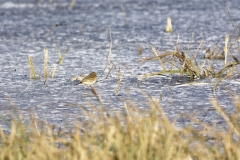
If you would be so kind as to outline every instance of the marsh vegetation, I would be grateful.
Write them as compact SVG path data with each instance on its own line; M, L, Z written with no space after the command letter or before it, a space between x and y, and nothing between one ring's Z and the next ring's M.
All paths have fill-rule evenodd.
M141 86L141 93L146 97L147 101L140 100L137 102L131 99L120 99L122 106L120 107L112 102L112 106L118 108L114 112L110 112L104 101L108 100L106 96L102 96L95 84L100 76L102 81L106 80L111 76L115 78L114 85L114 96L119 97L124 78L126 78L124 71L133 77L136 76L129 66L123 61L119 62L112 58L113 46L112 28L108 28L109 46L105 46L109 50L104 61L100 61L102 67L96 76L95 70L83 79L82 73L77 73L69 79L70 87L74 86L79 83L87 85L87 94L95 98L96 102L86 101L86 105L72 104L78 107L82 114L80 119L71 123L71 127L52 124L35 116L34 111L29 110L28 117L21 114L21 109L11 103L11 100L8 101L14 112L6 115L10 120L1 115L1 120L5 122L9 129L9 132L0 128L0 159L67 159L71 160L78 159L90 160L94 159L119 160L129 160L142 159L146 160L171 159L187 160L204 159L240 159L240 140L239 142L240 130L239 124L240 100L238 94L230 90L228 95L234 108L230 114L223 109L216 94L216 90L222 81L230 79L239 79L239 43L240 34L238 33L239 25L233 27L233 32L223 36L217 43L210 47L203 47L204 38L198 42L194 41L194 34L193 32L187 45L180 42L181 35L179 33L171 50L158 50L162 46L153 45L149 46L148 51L152 52L145 57L143 43L137 43L135 50L138 57L135 63L139 64L147 62L150 64L157 61L160 69L157 72L151 71L138 75L137 80L138 86ZM159 76L166 76L177 79L178 82L185 78L184 85L197 84L206 79L214 80L212 87L213 98L208 98L213 108L226 124L219 125L214 122L206 123L198 119L197 115L179 114L177 118L173 120L168 117L160 103L162 95L157 98L145 92L141 83L150 78L156 78ZM65 60L70 53L72 47L60 46L57 43L56 51L57 59L52 60L49 55L47 47L42 48L42 53L43 61L39 64L34 64L34 56L28 54L26 66L29 66L28 76L29 82L40 82L44 86L48 86L48 81L53 79L57 76L57 71L62 65L66 65ZM130 26L127 20L128 16L125 9L124 3L120 3L119 5L122 16L124 29ZM45 32L44 36L48 37L59 27L64 27L62 23L56 23ZM165 21L168 23L165 30L169 35L174 33L170 17ZM179 117L189 121L188 125L181 127L176 127L176 122ZM70 10L74 9L76 1L72 0L66 8ZM83 25L80 26L79 35L84 33ZM61 53L61 48L67 48L64 53ZM202 99L198 98L198 102L201 103ZM231 19L227 6L226 7L228 14ZM143 109L138 105L145 105ZM84 94L82 89L80 95ZM37 5L41 1L36 1ZM197 46L193 49L192 45ZM126 95L130 93L125 92Z

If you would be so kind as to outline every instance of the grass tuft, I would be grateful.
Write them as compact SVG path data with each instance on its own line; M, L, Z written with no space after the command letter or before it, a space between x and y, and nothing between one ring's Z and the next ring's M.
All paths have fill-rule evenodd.
M53 160L66 159L80 159L89 160L93 159L122 160L128 159L129 160L141 159L146 160L153 159L174 159L178 160L187 159L240 159L240 144L239 140L233 140L234 134L239 138L240 128L238 123L239 119L240 98L236 98L234 102L236 106L236 111L234 115L230 116L223 111L214 99L212 101L213 105L226 121L229 126L227 130L219 132L216 128L192 118L192 124L199 124L203 129L194 129L190 126L183 128L176 128L173 123L168 120L160 106L158 100L149 96L149 106L147 110L141 110L133 102L123 102L125 111L108 114L101 101L99 96L99 102L102 107L92 106L90 110L82 108L87 120L83 120L75 124L71 131L64 129L63 125L61 128L45 123L34 118L33 114L30 114L31 123L24 125L21 118L16 119L12 118L10 133L5 133L0 127L0 159L49 159ZM95 97L98 94L93 90Z
M229 50L233 45L233 43L228 47L229 36L226 36L225 41L225 45L224 50L220 56L214 52L217 50L215 48L212 52L209 48L205 48L204 53L205 51L205 61L200 63L195 60L199 51L204 40L200 41L198 48L192 55L190 52L190 45L192 41L192 37L187 50L180 50L178 45L178 38L175 48L174 46L174 51L159 51L154 47L152 45L151 49L155 56L149 56L145 58L138 60L138 62L143 62L147 61L158 60L160 63L162 69L163 70L155 73L147 73L140 77L140 79L158 75L177 74L181 76L187 76L191 80L209 77L216 78L224 78L231 77L236 74L236 67L240 64L237 58L230 51L232 59L228 60L229 61L227 64L227 54ZM213 66L213 61L216 57L218 60L225 59L221 69L215 69ZM206 59L212 60L212 63L206 63Z

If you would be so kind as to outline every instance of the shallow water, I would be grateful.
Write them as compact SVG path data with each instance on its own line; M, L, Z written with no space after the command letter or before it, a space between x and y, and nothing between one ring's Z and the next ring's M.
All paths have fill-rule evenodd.
M0 5L0 17L1 21L0 30L0 88L0 104L1 108L0 113L9 120L8 113L14 113L12 103L17 105L22 115L29 115L29 110L33 110L36 117L54 124L60 125L77 121L83 117L79 105L87 106L86 101L98 104L97 100L88 87L84 93L84 86L75 86L76 82L70 80L79 73L86 75L94 70L98 75L99 81L94 85L103 102L110 113L119 110L124 110L123 101L131 99L142 109L147 109L147 99L143 92L158 99L163 96L159 102L168 117L173 121L181 113L189 115L197 113L197 118L207 123L214 122L221 125L225 122L219 117L209 101L214 95L211 88L216 84L217 79L205 79L196 84L188 84L188 81L177 82L176 77L166 76L157 76L145 79L140 82L139 77L143 74L160 71L161 67L158 61L152 61L141 63L135 61L148 56L151 52L151 46L155 46L159 50L168 50L173 51L179 34L179 46L181 50L188 45L194 31L194 36L190 50L191 54L195 52L201 40L205 39L197 57L197 61L203 61L202 51L204 47L212 47L220 41L220 46L224 46L224 37L234 31L223 2L217 2L205 0L183 1L158 1L154 0L142 1L127 0L122 1L126 14L127 27L124 23L124 17L120 4L110 0L98 1L77 1L72 10L68 10L69 2L63 1L52 2L42 1L36 4L29 0L14 0L7 2L1 0ZM231 113L234 111L234 107L228 95L229 90L239 94L239 79L231 79L220 83L216 93L221 105L226 111ZM46 46L49 50L49 71L58 62L57 44L63 54L69 46L70 49L64 58L62 65L58 65L54 79L49 78L44 86L43 69L43 50ZM124 75L120 86L119 95L115 97L115 92L117 85L117 69L112 71L109 77L105 79L110 66L102 77L100 77L105 65L110 43L109 29L111 28L113 46L112 49L111 60ZM240 14L240 0L231 0L227 4L235 26L240 22L238 15ZM29 75L28 55L32 56L37 74L41 75L41 80L30 80ZM164 33L166 20L169 16L172 20L174 33ZM143 47L143 54L139 55L137 49L138 43ZM181 126L189 122L179 118L177 125ZM54 24L62 24L52 30L48 36L45 36ZM2 127L7 130L5 122L1 121ZM216 61L214 65L219 65L223 61ZM239 57L235 47L234 54Z

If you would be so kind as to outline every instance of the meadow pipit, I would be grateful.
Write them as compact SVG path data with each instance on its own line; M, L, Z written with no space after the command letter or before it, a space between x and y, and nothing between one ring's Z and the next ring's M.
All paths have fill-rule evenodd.
M83 84L87 86L91 86L92 84L96 83L97 79L97 76L95 72L90 73L88 76L87 76L82 79L80 83L76 84L77 85Z

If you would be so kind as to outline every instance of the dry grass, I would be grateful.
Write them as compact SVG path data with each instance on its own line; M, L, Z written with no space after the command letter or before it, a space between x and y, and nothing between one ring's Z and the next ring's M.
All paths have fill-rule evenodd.
M202 78L210 77L215 78L225 78L233 76L237 72L233 72L240 68L238 67L240 63L236 57L232 53L230 50L236 43L240 36L236 36L235 40L229 44L229 35L227 35L225 39L225 45L221 55L219 55L219 50L217 50L218 46L215 46L215 48L212 52L209 48L205 48L205 60L200 62L196 62L196 57L202 45L203 40L200 42L198 47L194 53L190 53L190 46L192 39L190 41L188 48L185 50L179 50L179 45L177 39L176 45L174 51L158 51L155 47L151 46L152 54L145 58L138 60L138 62L142 62L149 61L158 60L162 69L163 70L156 73L147 73L139 78L147 78L151 76L158 75L177 74L181 76L187 76L191 80ZM214 68L213 64L215 59L221 60L222 59L224 60L221 68ZM228 53L230 53L231 59L227 59ZM206 63L206 59L210 59L211 63Z
M32 57L30 56L28 56L29 65L30 69L30 78L31 80L33 76L34 79L36 79L36 75L34 67L32 60Z
M227 55L228 51L228 44L229 40L229 36L228 34L225 38L225 44L224 48L225 62L225 67L227 64L227 57L228 53Z
M110 57L112 53L112 37L111 28L109 28L110 42L109 47L109 51L107 57L106 55L107 60L106 58L106 63L102 73L101 76L103 75L107 67L110 63L113 63L110 61ZM110 72L112 70L111 68ZM108 76L110 73L109 71L109 73Z
M43 70L43 76L45 80L44 85L49 77L50 74L52 79L53 78L54 78L56 70L57 70L57 66L63 63L63 59L66 55L69 50L69 46L66 50L62 55L60 49L57 44L57 46L59 58L58 62L57 60L57 65L54 65L51 70L52 71L48 72L48 62L49 58L48 53L48 48L44 48L44 58L43 67L44 65ZM30 69L30 78L31 80L33 76L33 79L37 79L34 67L32 60L32 57L30 56L28 56L29 65ZM40 79L40 75L38 78Z
M58 66L54 66L50 73L51 74L51 78L54 78L56 70L56 67Z
M63 59L69 50L70 49L69 46L63 54L61 54L61 52L60 48L57 44L58 53L59 59L57 62L57 64L62 64L63 63Z
M153 98L149 97L149 105L150 109L146 111L140 110L137 106L130 102L124 102L125 113L109 114L102 104L100 99L95 90L92 90L99 100L101 107L93 106L91 111L84 110L88 121L82 121L75 125L74 131L67 131L39 121L31 116L33 122L28 125L22 125L20 116L16 119L12 118L10 134L5 133L0 128L0 159L39 159L43 160L48 159L66 159L72 160L76 159L91 160L103 159L108 160L134 160L139 159L143 160L174 159L184 160L203 159L240 159L240 144L239 140L233 140L234 133L239 138L240 129L238 124L240 107L240 99L236 98L234 102L236 106L236 111L234 115L229 116L221 109L216 100L212 100L213 105L226 121L229 126L229 130L220 132L213 127L199 122L204 127L203 131L195 130L190 127L180 129L176 129L172 123L167 118L161 109L157 100Z
M121 82L124 75L125 74L120 72L120 68L119 66L117 77L117 85L115 93L115 95L119 95L118 94L120 87Z
M121 9L123 13L124 19L124 26L127 26L126 14L122 1L120 4Z
M72 0L68 8L70 10L72 10L73 6L74 7L76 0Z
M166 32L173 32L172 27L171 18L167 18Z
M158 100L149 96L149 105L147 110L141 110L131 102L122 102L126 112L120 112L109 114L96 91L92 87L92 91L99 101L99 106L92 106L90 111L82 107L83 111L87 120L74 124L75 128L70 131L55 127L35 119L30 113L31 123L26 125L22 123L20 115L16 120L12 117L10 133L6 133L0 128L0 159L49 159L53 160L66 159L72 160L76 159L91 160L89 159L124 160L133 160L137 159L146 160L162 159L166 160L179 159L189 160L202 159L240 159L240 143L239 139L240 133L239 120L240 104L240 100L237 96L233 101L236 109L233 115L226 114L219 104L217 99L212 99L211 102L219 114L226 122L228 129L221 132L214 127L200 122L193 118L191 119L193 123L202 126L201 130L192 128L191 126L178 129L167 118L159 105ZM192 37L186 50L179 50L178 43L178 39L174 51L163 51L162 53L152 46L152 56L140 60L141 62L149 60L158 60L163 70L156 73L150 73L143 76L145 78L154 75L165 74L176 74L188 76L191 79L210 77L217 78L231 77L234 73L235 69L240 63L231 53L232 46L238 42L240 35L236 35L234 40L232 40L237 30L237 27L233 34L225 38L225 46L221 55L217 51L218 45L211 51L207 49L210 55L207 59L225 59L224 63L224 67L217 71L211 65L199 65L196 61L196 56L202 45L202 40L196 51L191 55L189 50L192 42ZM106 78L115 67L110 58L112 51L112 38L110 29L110 45L105 67L103 73L107 67L111 62L112 66ZM44 78L48 78L47 65L48 56L44 50ZM29 55L30 74L30 78L36 77L31 57ZM116 90L117 95L123 75L118 69L118 85ZM166 29L167 32L172 32L171 19L168 19L168 23ZM64 56L67 52L61 54L59 49L59 59L58 64L61 64ZM124 14L124 22L126 26L126 14L122 3L121 7ZM63 24L55 24L46 35L49 35L54 28ZM232 55L232 61L227 60L227 53ZM69 9L74 6L75 0L72 0ZM51 72L53 78L56 68ZM143 49L138 48L139 55Z
M235 27L231 16L228 8L226 4L225 0L223 0L225 7L233 27L233 33L225 36L225 44L222 50L220 45L221 39L219 41L214 47L213 50L208 47L204 49L205 53L204 55L205 61L200 66L196 60L197 55L202 45L203 40L200 42L198 47L194 53L190 54L190 45L192 44L193 34L191 38L188 47L184 50L180 50L178 42L179 42L179 34L174 49L174 51L163 51L160 53L156 48L152 46L151 49L153 54L143 59L141 59L137 62L142 62L156 60L160 62L161 67L163 71L160 71L156 73L149 73L142 76L139 78L145 78L156 75L176 74L180 74L180 77L184 75L188 77L192 80L206 77L219 78L219 82L223 78L228 78L233 76L238 73L236 71L239 65L239 61L233 53L233 48L237 48L237 53L239 47L238 40L239 42L240 34L236 32L240 27L240 23ZM215 59L224 60L223 67L217 70L213 66L213 62ZM166 32L172 32L172 28L171 19L167 18ZM166 68L165 62L166 63L171 67ZM206 63L209 58L212 62ZM232 59L228 60L228 58L230 54L231 58Z
M138 44L138 54L141 55L142 55L142 48L140 44Z
M179 50L171 52L172 51L167 51L162 54L159 55L157 49L156 51L155 47L152 47L152 51L155 55L154 57L150 57L139 60L139 62L143 62L149 60L159 60L161 65L163 69L163 71L156 73L151 73L151 75L168 74L174 74L179 73L179 74L188 76L192 79L196 78L196 77L200 78L202 76L201 73L201 72L195 63L194 64L193 58L189 57L191 58L186 57L185 53L183 51ZM171 68L173 69L167 70L164 63L168 63L172 65L170 66L175 66ZM140 78L144 78L148 77L149 74L145 75ZM162 59L165 58L165 60Z
M47 79L48 77L48 49L46 48L44 48L44 78Z
M58 24L54 24L45 35L45 36L49 36L52 31L57 27L62 26L67 24L60 23Z

